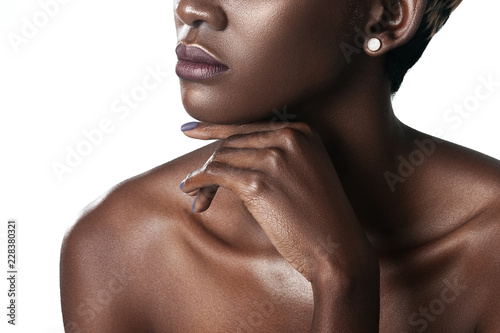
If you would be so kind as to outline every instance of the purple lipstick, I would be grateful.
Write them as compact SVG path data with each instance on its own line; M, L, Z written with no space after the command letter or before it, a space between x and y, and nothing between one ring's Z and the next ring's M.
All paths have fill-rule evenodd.
M194 46L187 46L181 42L176 48L176 53L178 57L178 62L176 68L176 74L182 79L194 81L203 81L220 75L229 69L227 66L219 62L201 48Z

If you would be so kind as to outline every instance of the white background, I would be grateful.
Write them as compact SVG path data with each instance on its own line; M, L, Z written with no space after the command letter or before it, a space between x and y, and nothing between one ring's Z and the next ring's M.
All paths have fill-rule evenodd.
M31 21L41 10L39 2L32 0L2 0L0 11L0 144L2 157L0 167L0 235L1 239L0 328L2 332L25 332L58 333L63 332L59 298L59 252L63 235L74 222L82 208L117 183L205 144L185 137L179 130L180 125L191 120L181 106L177 77L171 74L125 118L111 111L114 101L141 85L147 67L173 72L176 60L174 50L176 39L172 15L172 0L108 0L68 0L38 33L19 46L17 53L7 36L9 32L21 35L24 17ZM445 27L434 39L423 58L408 75L394 103L397 114L407 124L430 133L440 128L450 140L500 158L499 134L500 86L487 98L481 101L467 119L454 128L443 117L447 109L471 100L482 77L492 76L495 82L500 82L500 57L498 15L500 4L490 0L464 1ZM17 218L19 226L18 326L6 325L7 299L5 239L8 218ZM74 149L85 139L82 131L97 128L102 120L107 118L113 122L113 128L72 171L64 174L60 181L52 168L52 162L66 163L67 147Z

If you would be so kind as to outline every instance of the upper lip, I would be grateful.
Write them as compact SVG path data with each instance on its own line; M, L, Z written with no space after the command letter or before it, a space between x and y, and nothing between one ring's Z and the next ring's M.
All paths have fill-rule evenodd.
M176 48L176 53L178 57L178 60L182 60L190 62L198 63L202 63L217 66L221 66L228 67L215 59L215 58L199 47L195 46L187 46L183 43L179 43Z

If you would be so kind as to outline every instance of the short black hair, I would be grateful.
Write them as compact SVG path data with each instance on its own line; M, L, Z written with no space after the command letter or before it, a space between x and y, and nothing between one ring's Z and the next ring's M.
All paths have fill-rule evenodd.
M421 23L415 34L409 42L395 49L388 52L388 56L386 64L386 72L391 82L391 92L396 93L399 89L404 78L409 69L419 60L432 38L441 28L447 21L452 11L458 7L462 0L428 0L427 7Z

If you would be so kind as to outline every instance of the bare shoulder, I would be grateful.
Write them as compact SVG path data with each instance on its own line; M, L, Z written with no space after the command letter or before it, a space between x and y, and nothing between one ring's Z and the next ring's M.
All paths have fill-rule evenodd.
M456 197L460 198L459 202L462 207L469 207L471 219L457 232L457 239L464 240L463 256L467 258L467 279L463 285L469 287L468 296L468 304L477 311L478 321L476 332L482 332L487 333L500 331L500 196L500 161L493 158L458 146L451 154L454 154L458 161L453 167L456 175L455 182L459 195L453 194L452 198Z
M420 138L417 147L421 153L415 153L407 158L408 163L417 162L411 165L413 173L409 174L400 188L408 191L408 197L417 199L418 204L407 208L415 210L415 214L422 223L411 232L421 235L433 235L433 241L426 242L403 261L398 261L398 271L405 272L401 279L402 283L414 282L411 288L412 297L408 298L409 316L403 316L402 328L409 323L423 331L427 329L438 332L465 332L488 333L500 332L500 246L500 161L472 150L447 142L424 137ZM397 288L399 292L392 298L389 307L400 301L405 299L404 292ZM417 156L422 156L421 160L417 160Z
M66 332L137 332L146 331L148 326L148 315L144 312L150 295L156 293L154 278L157 263L171 260L178 255L184 245L183 238L186 232L179 220L189 211L191 198L183 195L179 188L180 181L191 171L200 167L213 151L217 143L213 143L124 182L109 191L105 196L89 206L67 234L63 243L61 255L61 299ZM168 285L169 275L167 274L161 278Z
M494 158L470 149L443 141L443 154L437 157L439 170L434 172L434 180L432 189L438 192L443 198L436 206L448 215L454 216L455 212L459 211L465 222L457 231L465 231L476 243L474 247L482 252L481 257L498 256L500 252L489 249L500 249L500 161ZM496 261L500 263L500 257Z
M476 332L481 333L500 332L500 226L500 197L491 206L484 210L472 224L471 233L477 233L472 239L478 244L471 246L473 252L472 261L470 265L470 284L475 292L471 294L472 300L476 299L481 300L481 304L477 307L480 309L478 326Z

